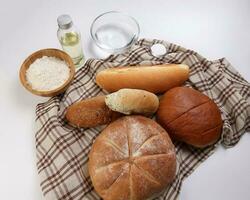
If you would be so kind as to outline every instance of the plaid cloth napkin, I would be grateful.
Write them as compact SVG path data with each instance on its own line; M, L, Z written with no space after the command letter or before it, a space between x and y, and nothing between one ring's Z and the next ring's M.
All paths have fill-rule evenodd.
M40 180L40 184L46 200L96 200L100 198L94 190L87 170L88 154L91 148L91 145L103 127L99 127L88 129L78 128L74 128L68 125L64 119L66 108L73 103L84 99L105 93L95 84L95 76L97 72L106 68L129 65L144 65L168 63L184 63L190 66L191 71L189 80L186 82L186 86L194 88L205 94L214 100L220 109L224 123L222 136L219 142L212 146L202 149L194 148L183 143L175 142L178 162L178 171L175 179L172 184L155 199L162 200L174 200L178 198L183 180L190 175L197 166L204 161L215 151L216 147L219 143L226 147L232 147L237 143L245 132L250 131L250 85L230 64L227 60L223 58L215 61L209 61L194 51L186 49L177 45L158 40L148 40L142 39L135 44L129 52L117 55L112 55L105 59L89 59L84 66L76 74L74 81L64 94L52 98L46 102L37 105L36 112L36 121L37 127L36 140L37 167ZM154 43L159 43L164 45L169 52L159 58L152 56L150 48Z

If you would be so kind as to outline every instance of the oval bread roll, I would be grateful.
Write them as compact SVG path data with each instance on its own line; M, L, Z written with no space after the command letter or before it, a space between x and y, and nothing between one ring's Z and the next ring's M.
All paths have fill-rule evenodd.
M156 112L157 108L158 110L159 102L158 97L154 94L150 92L144 90L134 89L122 89L114 93L110 94L105 97L105 102L106 104L111 110L119 112L125 114L129 115L130 114L139 114L150 115Z
M94 187L98 194L105 200L145 200L161 191L169 184L173 181L176 171L176 159L175 148L170 139L166 131L158 124L154 121L148 118L140 116L127 116L119 119L107 126L96 139L91 149L89 156L88 170Z
M146 90L150 92L157 93L161 93L167 91L167 90L177 86L181 86L189 77L189 66L182 64L164 64L166 65L146 66L124 67L111 68L101 71L96 75L96 83L102 88L110 92L114 92L124 88L141 89Z
M95 127L95 126L107 124L121 116L121 114L113 111L108 108L105 103L105 96L96 96L98 97L89 98L73 104L69 106L66 112L66 118L69 122L71 124L78 127L88 128L91 127Z

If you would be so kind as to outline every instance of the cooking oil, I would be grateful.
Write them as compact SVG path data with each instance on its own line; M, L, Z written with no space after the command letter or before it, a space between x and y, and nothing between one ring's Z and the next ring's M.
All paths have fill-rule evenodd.
M57 34L59 40L62 47L65 52L69 54L73 61L76 67L80 67L83 63L84 61L84 57L81 42L81 35L77 28L74 26L71 17L68 15L62 15L57 18L59 28Z

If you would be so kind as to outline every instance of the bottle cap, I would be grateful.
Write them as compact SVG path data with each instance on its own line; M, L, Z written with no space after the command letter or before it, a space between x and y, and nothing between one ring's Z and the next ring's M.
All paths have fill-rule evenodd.
M71 27L73 24L71 17L69 15L63 14L64 15L60 15L57 19L57 21L59 28L63 29L67 29Z

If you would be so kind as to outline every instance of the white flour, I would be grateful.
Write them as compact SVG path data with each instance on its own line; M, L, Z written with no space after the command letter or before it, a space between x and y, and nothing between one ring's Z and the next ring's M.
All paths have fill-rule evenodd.
M47 91L55 89L59 87L65 83L69 77L70 73L70 70L66 62L54 57L50 57L44 56L43 57L36 60L31 64L26 72L26 79L33 89L41 91Z

